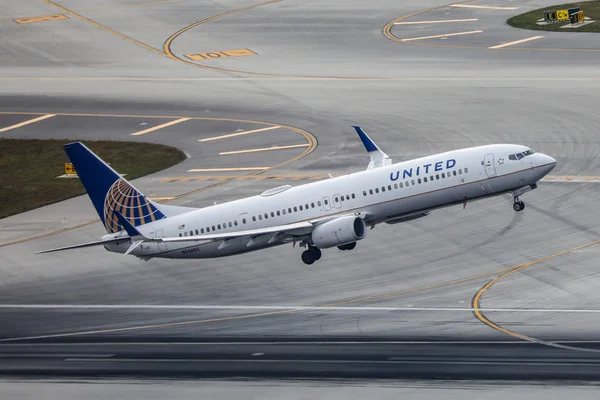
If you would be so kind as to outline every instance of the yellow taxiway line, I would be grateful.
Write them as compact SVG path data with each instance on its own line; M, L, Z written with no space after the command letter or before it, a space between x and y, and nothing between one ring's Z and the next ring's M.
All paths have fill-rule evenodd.
M543 38L545 36L535 36L531 37L515 41L501 44L499 45L488 47L490 49L498 49L514 45L539 39Z
M218 168L196 169L191 169L186 172L221 172L242 171L254 171L267 170L271 168L269 167L241 167L237 168Z
M55 116L57 114L47 114L42 116L25 121L17 124L13 125L0 129L0 133L6 132L14 129L18 128L37 122L41 121Z
M197 140L203 142L223 139L233 137L249 134L254 133L277 129L282 128L280 127L282 126L278 125L276 126L272 126L248 131L244 131L236 133L219 136L202 139Z
M504 10L514 10L518 8L516 7L511 7L491 6L478 5L458 4L452 4L448 7L465 8L483 9Z
M277 150L290 149L296 148L307 147L311 145L307 143L306 144L302 144L283 146L274 146L266 148L262 148L243 150L223 152L219 153L219 155L227 155L238 154L258 152Z
M137 132L130 134L134 136L141 135L148 133L167 127L181 123L191 119L192 118L182 118L172 121L153 127Z
M419 21L399 22L395 22L394 25L406 25L425 24L432 24L443 23L464 22L473 22L479 20L475 18L471 18L469 19L461 19L443 20L439 20Z
M431 39L447 37L455 36L472 34L484 32L481 30L476 30L474 31L470 31L453 33L436 35L430 36L420 37L401 39L401 41L405 42L419 40L427 39Z

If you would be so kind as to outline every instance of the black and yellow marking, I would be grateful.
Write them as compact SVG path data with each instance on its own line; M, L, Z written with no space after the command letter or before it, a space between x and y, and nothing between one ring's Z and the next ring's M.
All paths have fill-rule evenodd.
M194 54L185 54L185 56L191 60L195 61L199 61L215 59L224 58L235 57L239 57L255 55L258 54L246 48L241 49L227 50L222 51L209 52Z
M53 14L55 15L50 15L33 17L14 19L14 22L21 24L35 23L40 22L51 21L68 19L67 15L61 14Z

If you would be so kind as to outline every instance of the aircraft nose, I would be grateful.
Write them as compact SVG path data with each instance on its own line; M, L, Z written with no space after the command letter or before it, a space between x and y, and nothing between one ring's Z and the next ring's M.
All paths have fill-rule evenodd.
M556 160L552 157L548 155L542 153L538 153L539 166L544 168L545 172L546 173L550 172L556 165Z

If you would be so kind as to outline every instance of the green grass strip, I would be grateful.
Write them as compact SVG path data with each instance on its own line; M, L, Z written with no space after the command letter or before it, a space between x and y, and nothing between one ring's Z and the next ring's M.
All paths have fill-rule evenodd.
M600 32L600 0L595 0L591 1L585 1L549 6L515 16L506 21L511 26L518 28L534 30L547 31L574 32ZM560 27L569 23L569 21L562 21L547 25L537 25L538 20L544 17L544 11L558 10L563 9L574 8L579 7L583 11L585 16L597 22L585 25L579 28L569 28L561 29Z
M63 149L63 145L74 140L40 140L0 139L0 218L19 213L86 193L78 178L58 179L57 176L64 174L64 163L69 161ZM180 150L167 146L147 143L102 141L83 141L87 146L120 173L126 174L126 179L130 180L165 169L184 160L185 156Z

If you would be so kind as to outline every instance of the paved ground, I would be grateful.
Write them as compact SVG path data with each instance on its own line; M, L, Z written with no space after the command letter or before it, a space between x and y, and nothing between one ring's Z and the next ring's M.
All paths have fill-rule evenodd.
M442 1L348 1L325 5L321 2L288 0L259 5L250 1L209 2L189 0L141 4L105 1L11 2L1 4L0 34L11 39L0 43L0 134L4 137L140 140L176 145L191 156L184 163L135 182L140 189L174 204L201 206L254 194L284 183L298 184L363 169L369 160L349 125L360 123L395 161L472 145L502 142L521 143L557 158L556 176L567 177L540 184L538 190L524 196L526 211L515 215L508 198L499 198L435 212L429 217L400 225L378 227L352 252L326 251L322 261L308 268L300 262L300 252L290 246L225 259L202 261L135 260L94 249L39 256L34 251L90 240L103 234L87 198L78 198L0 220L0 313L3 323L0 338L8 346L34 336L65 342L76 340L195 340L227 338L306 339L342 337L378 340L537 340L551 354L564 341L577 341L560 350L577 357L597 357L583 341L597 339L600 328L598 298L599 215L598 100L600 47L592 34L533 32L512 29L503 23L508 16L550 4L543 1L479 1L473 5L513 7L517 10L443 7L401 19L424 9L442 6ZM67 18L17 24L13 19L61 14ZM281 150L224 154L219 153L284 146ZM483 32L408 41L404 40L478 30ZM429 24L421 22L442 19L478 20ZM213 168L239 168L231 171L187 172ZM252 133L208 141L199 140L245 132ZM130 134L178 122L137 136ZM497 357L490 349L485 358L492 363ZM545 37L509 44L540 35ZM422 24L389 24L418 21Z

